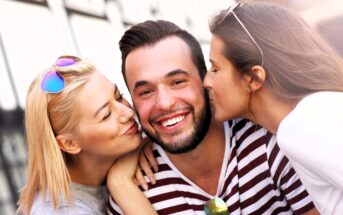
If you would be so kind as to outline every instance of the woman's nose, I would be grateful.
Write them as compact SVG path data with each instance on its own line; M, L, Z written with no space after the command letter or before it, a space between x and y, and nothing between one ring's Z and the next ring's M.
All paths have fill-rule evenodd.
M126 104L116 101L116 107L119 118L119 121L122 123L126 123L128 121L132 120L134 117L134 111L131 107Z
M210 72L207 72L203 82L205 88L207 88L207 89L212 87L212 78L210 76Z

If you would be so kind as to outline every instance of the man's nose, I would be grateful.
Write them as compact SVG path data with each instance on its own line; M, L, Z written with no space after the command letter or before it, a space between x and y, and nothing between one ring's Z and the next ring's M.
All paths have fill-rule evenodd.
M172 92L171 93L168 89L162 88L164 89L159 89L156 103L157 107L162 110L170 110L174 106L176 101L175 97Z

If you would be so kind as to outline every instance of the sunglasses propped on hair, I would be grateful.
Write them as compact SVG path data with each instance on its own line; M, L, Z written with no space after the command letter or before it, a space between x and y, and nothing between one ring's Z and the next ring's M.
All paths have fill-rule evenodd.
M63 77L58 71L52 70L48 72L47 72L43 78L41 84L41 89L45 91L47 93L58 93L62 92L65 87L65 81ZM57 59L54 65L56 67L64 67L72 65L80 61L81 59L77 57L73 56L69 56L65 55L66 56L62 56Z
M229 7L225 10L224 15L221 21L222 22L231 14L233 15L240 25L244 30L247 34L258 49L261 55L261 66L264 66L264 56L263 52L261 48L258 44L254 38L243 23L239 18L234 11L236 9L244 5L244 3L238 2Z

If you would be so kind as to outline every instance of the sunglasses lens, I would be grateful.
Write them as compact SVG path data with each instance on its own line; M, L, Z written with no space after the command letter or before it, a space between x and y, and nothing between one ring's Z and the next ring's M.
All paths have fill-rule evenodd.
M76 60L72 58L65 58L61 57L63 58L59 58L55 63L56 66L63 67L72 65L76 63Z
M64 88L64 81L63 77L57 72L55 71L49 71L44 77L41 83L41 88L45 91L49 93L57 93L61 92Z
M214 198L214 199L209 200L206 204L204 208L206 215L228 215L228 209L225 203L222 199L218 198Z

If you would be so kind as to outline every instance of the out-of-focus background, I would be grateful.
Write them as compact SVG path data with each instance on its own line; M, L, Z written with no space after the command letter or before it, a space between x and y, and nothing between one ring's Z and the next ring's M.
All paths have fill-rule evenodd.
M26 177L27 154L23 122L26 92L35 75L52 64L58 56L68 54L75 55L92 60L97 68L111 80L117 83L126 98L130 98L120 72L121 59L118 47L118 42L125 30L133 24L150 19L164 19L172 21L191 32L201 43L206 60L208 56L210 35L208 28L208 22L213 14L235 2L234 0L20 0L0 0L0 215L15 215L16 205L20 189L25 183ZM342 56L343 54L343 0L269 0L272 2L283 5L297 12L327 39Z

